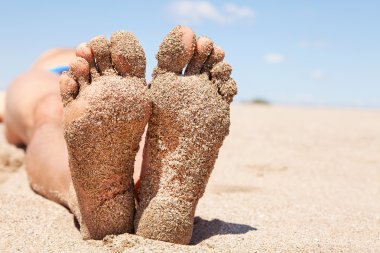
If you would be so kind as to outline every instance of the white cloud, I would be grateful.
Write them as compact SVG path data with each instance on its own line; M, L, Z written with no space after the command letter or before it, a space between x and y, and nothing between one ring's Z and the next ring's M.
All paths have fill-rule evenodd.
M323 40L317 40L313 41L309 40L303 40L299 42L300 47L308 49L325 49L329 47L329 43L327 41Z
M311 77L315 80L321 81L326 79L326 74L323 70L319 69L314 69L311 73Z
M199 23L206 20L214 21L214 22L222 24L228 23L232 23L236 22L240 20L245 20L252 19L256 16L254 10L248 7L240 6L232 3L226 4L222 7L215 6L211 2L204 0L181 0L172 2L168 7L169 13L175 18L177 22L184 23Z
M225 12L230 13L230 15L231 15L237 18L251 18L255 17L255 13L251 8L247 7L240 7L234 4L230 3L231 4L226 4L224 7Z
M281 55L282 54L269 53L263 56L263 60L267 63L272 64L277 64L282 63L286 60L285 56Z

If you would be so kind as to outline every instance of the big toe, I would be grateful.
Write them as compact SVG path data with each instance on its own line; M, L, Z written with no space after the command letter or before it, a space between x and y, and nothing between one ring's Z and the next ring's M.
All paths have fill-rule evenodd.
M146 60L144 50L136 38L132 33L125 31L119 31L112 34L110 41L110 48L113 65L116 70L120 75L125 76L135 76L141 78L145 78Z
M182 70L189 62L192 57L194 51L196 40L195 35L192 30L188 27L184 26L177 26L166 36L160 46L156 57L158 61L158 67L165 71L170 71L180 73Z
M96 65L100 73L101 74L105 74L114 73L113 66L112 68L111 56L109 46L107 39L103 36L97 36L90 41L89 45L95 58Z

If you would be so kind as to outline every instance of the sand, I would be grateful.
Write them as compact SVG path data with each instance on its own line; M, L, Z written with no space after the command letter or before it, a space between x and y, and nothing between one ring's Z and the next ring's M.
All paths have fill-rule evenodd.
M191 246L176 245L146 239L133 235L108 236L102 241L83 241L71 215L65 208L33 193L28 186L21 153L0 140L0 234L0 252L208 252L380 252L380 111L370 110L269 107L261 107L246 105L233 105L231 112L231 131L224 143L204 196L200 201L195 214L196 218Z
M173 243L188 245L191 239L193 228L195 208L205 189L223 141L229 132L230 120L230 103L237 91L235 82L230 78L232 69L228 64L221 62L215 64L210 73L201 73L201 67L196 75L186 75L178 74L178 64L184 68L187 63L197 65L201 52L207 55L207 51L200 51L194 54L193 50L199 51L200 47L195 47L195 33L186 34L179 25L171 31L164 39L157 54L158 65L156 69L161 69L154 74L148 92L152 101L152 112L148 126L144 151L144 156L148 158L143 169L138 195L139 203L136 211L135 222L135 234L148 238ZM173 64L167 59L186 59L187 54L195 56L196 60ZM221 89L225 82L233 84L232 89ZM182 38L186 35L190 38L187 45ZM231 93L223 94L224 90ZM223 60L223 56L217 59ZM167 57L172 55L176 57Z
M135 206L134 187L133 177L135 157L151 111L151 103L147 90L145 78L145 55L141 46L135 37L130 32L119 31L112 34L110 44L104 36L97 36L88 43L87 49L80 46L79 49L86 59L78 57L70 64L70 71L66 73L69 77L74 76L80 87L78 95L67 101L67 95L72 95L71 91L73 87L67 78L62 79L60 84L64 103L63 128L68 151L68 158L73 185L67 205L78 218L83 239L101 239L110 234L132 233L134 229ZM94 75L91 69L95 64L99 73Z
M200 73L203 67L205 62L206 62L213 50L213 42L208 38L203 36L198 38L196 42L196 46L192 57L190 61L186 66L185 75L192 75Z
M176 73L182 73L182 69L189 63L192 57L196 43L195 34L188 28L181 26L177 26L169 32L165 37L160 45L156 58L158 61L158 65L156 69L161 69L165 71L172 71Z

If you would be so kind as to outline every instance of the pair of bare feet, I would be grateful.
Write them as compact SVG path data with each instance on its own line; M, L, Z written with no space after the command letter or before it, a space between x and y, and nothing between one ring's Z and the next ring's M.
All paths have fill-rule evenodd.
M109 43L103 36L98 36L86 44L81 44L76 51L77 57L72 61L69 72L63 74L60 80L61 94L64 105L63 127L69 153L69 161L75 193L72 198L70 207L80 220L82 233L85 238L100 239L109 234L134 233L148 238L183 244L188 244L191 238L195 208L204 191L222 143L229 130L229 105L236 92L235 82L230 78L231 68L227 63L223 62L224 54L221 48L214 46L212 41L205 37L196 38L191 29L179 25L167 35L160 46L157 56L158 64L153 73L153 80L148 88L145 79L145 58L144 51L135 37L129 32L121 31L113 33ZM148 123L148 127L144 153L143 165L138 192L138 204L135 208L134 187L132 178L135 158L143 132ZM75 207L79 204L79 210Z

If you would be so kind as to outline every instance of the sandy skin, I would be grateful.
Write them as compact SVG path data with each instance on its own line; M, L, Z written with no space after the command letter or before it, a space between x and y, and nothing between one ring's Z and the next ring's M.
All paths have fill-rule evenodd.
M69 153L69 161L73 183L81 212L75 211L75 197L71 208L79 218L84 238L100 239L109 234L130 233L133 229L132 225L133 217L136 234L153 239L188 245L191 237L195 209L199 199L203 194L220 148L229 131L229 104L236 93L236 84L230 77L232 69L227 63L223 62L224 52L210 40L204 37L197 40L190 28L178 26L170 32L161 45L157 55L158 65L153 74L153 80L149 90L146 89L144 75L145 57L138 55L131 57L139 43L128 33L115 33L111 38L110 48L105 37L96 37L87 45L80 46L76 58L71 64L70 72L61 76L61 92L65 109L63 118L65 137ZM138 144L148 119L149 123L145 147L141 183L139 191L137 212L134 218L133 193L133 162L138 148ZM180 71L188 64L184 77ZM152 116L150 105L152 99Z
M102 36L95 37L88 45L82 45L79 50L82 57L78 57L72 61L69 72L62 75L60 80L62 98L65 105L63 119L64 134L67 145L69 157L69 163L74 187L79 204L81 229L82 234L85 239L100 239L109 234L131 233L133 229L134 209L134 191L133 174L135 157L139 147L139 143L150 115L151 105L144 77L145 73L145 58L143 50L133 35L127 32L121 31L113 34L110 43ZM71 201L70 207L75 213L75 201Z
M38 85L46 75L46 83L38 94L24 98L34 107L6 106L6 127L7 137L10 143L27 145L27 171L31 186L38 193L58 203L68 206L80 221L82 236L86 239L100 239L109 234L131 233L133 229L133 221L138 234L158 240L187 244L191 235L194 212L198 199L202 196L220 147L229 129L229 104L236 93L236 85L230 77L231 67L223 62L224 52L205 36L196 40L193 32L188 27L176 27L161 44L158 56L159 64L155 70L151 89L147 90L145 83L145 58L143 50L133 35L127 32L115 32L109 42L103 37L99 36L77 48L76 57L70 64L70 71L60 77L61 102L55 85L57 77L40 70L33 70L25 76L26 80L35 79ZM150 125L145 149L142 174L146 176L141 187L140 200L136 217L134 207L133 165L144 128L150 118ZM7 102L10 106L20 95L17 88L25 83L21 80L12 85ZM166 218L177 214L181 222L169 232L165 227L174 225ZM155 115L151 117L151 99L155 105ZM156 226L148 229L145 222L155 222ZM168 187L173 180L184 184ZM178 163L182 164L172 171L170 166ZM152 177L152 172L161 170L161 174ZM46 66L63 65L60 58L57 63ZM179 73L187 65L184 77ZM173 204L168 213L168 200ZM157 194L157 198L152 198L152 193ZM165 94L171 94L167 100ZM150 202L152 208L146 208ZM30 113L24 108L31 108Z
M196 41L194 33L187 27L178 26L171 31L163 41L157 54L158 64L153 74L153 79L149 91L153 104L152 116L150 118L144 154L146 166L142 175L139 199L135 222L136 234L153 239L182 244L188 244L191 239L195 209L199 199L203 194L223 141L229 132L230 118L229 104L236 93L236 83L230 78L231 67L223 61L224 53L208 39L203 37ZM189 63L184 76L180 72Z

